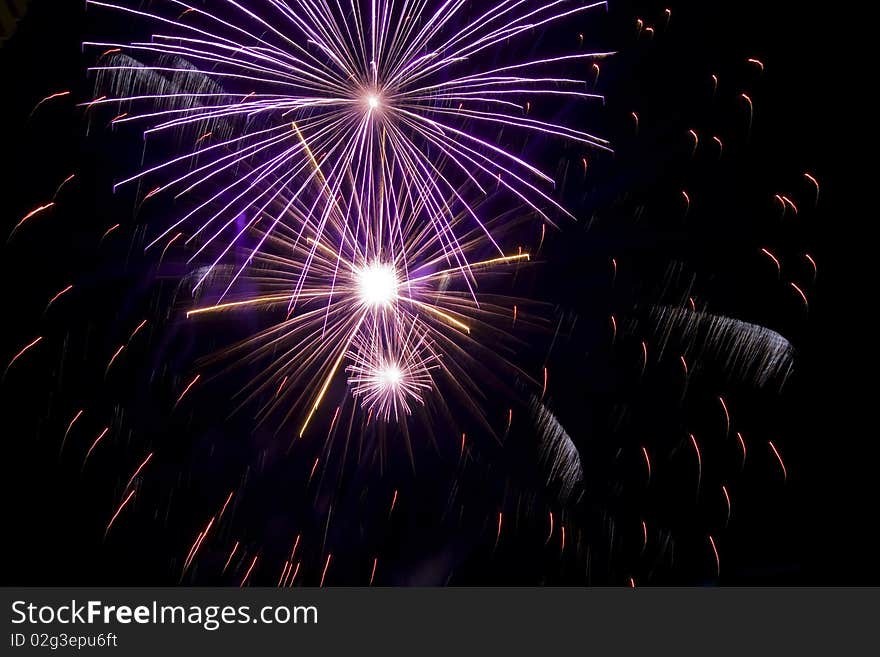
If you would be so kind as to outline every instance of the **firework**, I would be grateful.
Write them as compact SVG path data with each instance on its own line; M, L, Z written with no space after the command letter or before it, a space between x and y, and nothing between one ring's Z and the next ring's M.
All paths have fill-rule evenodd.
M214 3L210 10L175 1L161 3L157 13L94 0L87 4L120 11L161 28L150 41L127 43L89 42L84 45L104 51L93 69L105 94L87 104L119 106L113 125L142 122L145 138L172 131L191 149L147 167L116 185L165 176L146 196L173 190L177 196L208 188L208 198L162 231L151 244L158 244L179 228L192 227L189 243L198 245L197 254L215 242L226 242L231 249L246 230L230 231L239 217L254 207L266 208L293 186L297 199L316 182L323 189L322 200L307 210L317 225L316 244L324 242L323 226L337 211L345 216L353 233L362 236L401 231L395 221L406 212L392 211L381 217L363 214L385 190L397 189L397 197L380 199L391 206L407 198L424 206L446 252L461 260L464 250L451 223L462 212L494 241L477 209L478 200L497 188L503 188L549 223L552 213L569 214L551 196L554 178L518 155L506 132L554 137L593 148L608 149L606 141L575 128L529 116L532 97L545 101L600 100L579 78L551 73L560 65L570 68L608 54L603 52L565 54L485 67L489 52L514 49L535 29L606 6L562 0L546 3L504 0L474 14L465 0L385 2L354 1L350 7L311 0L267 0L245 6L233 0ZM459 192L464 182L473 188L470 197ZM133 57L153 58L156 63L144 64ZM246 222L254 223L259 211L246 216Z

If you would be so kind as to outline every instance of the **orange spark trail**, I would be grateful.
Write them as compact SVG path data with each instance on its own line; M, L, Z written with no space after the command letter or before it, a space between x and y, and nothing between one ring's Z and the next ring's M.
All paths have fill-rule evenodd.
M319 463L319 457L316 457L315 461L310 472L309 479L308 477L307 486L311 482L313 478Z
M698 133L693 129L689 129L688 133L693 139L694 142L692 150L692 157L696 155L699 143L699 138Z
M726 486L722 484L721 489L723 494L726 501L727 511L726 516L725 527L729 524L731 512L732 509L730 496Z
M126 345L124 344L117 349L109 361L105 369L105 376L109 371L109 370L116 359L121 353L124 349Z
M730 416L729 411L723 396L719 395L718 399L720 403L724 414L726 425L725 436L729 435L730 429Z
M649 456L648 452L645 446L642 446L641 449L646 463L647 471L648 483L650 483L652 472L651 462Z
M689 434L690 438L696 454L698 466L697 491L699 492L701 482L702 474L702 461L701 452L694 434Z
M680 361L683 367L684 373L686 377L689 373L687 361L683 355L680 356Z
M812 268L813 272L812 279L815 284L818 272L817 262L814 259L809 253L804 253L804 257L810 264Z
M4 371L4 377L13 364L30 349L35 346L43 340L43 336L38 336L24 347L16 354L15 354L6 367Z
M498 512L497 530L496 539L494 548L495 547L496 549L499 543L501 534L503 518L503 512Z
M563 523L560 527L561 534L561 538L560 557L564 553L566 540L566 536L565 527Z
M175 408L183 398L194 384L199 380L201 374L197 374L194 378L186 387L181 394L177 399L174 405Z
M742 453L742 457L741 468L743 468L745 464L747 452L746 445L743 435L738 431L736 434L741 447Z
M51 305L59 298L68 292L73 289L73 285L71 284L60 291L53 296L48 303L45 310L48 310Z
M771 439L768 443L770 447L777 459L782 469L784 477L784 481L787 481L787 470L779 451L774 444Z
M545 545L548 544L552 537L554 530L554 516L552 510L549 513L549 530L548 535L545 541Z
M126 485L123 490L127 490L142 470L149 462L153 456L153 452L150 452L143 461L134 472L129 479Z
M70 175L61 182L57 188L53 196L53 201L55 200L63 187L69 182L73 180L76 176L76 173Z
M804 177L814 185L816 189L815 200L815 204L818 204L820 189L819 182L814 176L807 172L808 173L804 173Z
M628 581L629 581L629 584L630 588L636 588L636 583L634 578L632 577L630 577Z
M643 533L643 541L642 552L644 552L647 546L648 536L648 532L646 523L643 519L641 522Z
M772 260L776 266L778 275L781 275L781 263L777 257L771 252L766 248L761 248L760 251Z
M293 586L301 565L301 562L297 562L294 570L290 578L290 581L289 586Z
M781 197L784 203L790 207L796 216L799 212L798 206L787 196L783 195Z
M643 353L642 374L645 372L648 360L648 353L646 341L642 340L641 343L642 351Z
M83 413L85 409L80 409L75 415L68 425L63 437L61 443L59 454L63 451L64 446L71 430L74 425Z
M809 305L807 297L805 293L798 285L793 282L788 283L794 291L799 295L803 302L806 309L809 310Z
M121 226L117 223L112 226L104 232L99 242L101 242L111 233L116 230Z
M256 564L258 559L259 555L255 555L246 573L239 586L244 587Z
M14 235L17 230L28 220L40 213L51 208L55 205L55 201L42 205L38 206L26 214L13 228L10 234L10 238Z
M332 556L332 553L328 553L328 554L323 570L320 582L319 587L323 587L324 585L325 579L328 571Z
M86 462L91 454L95 448L99 443L106 435L109 431L109 426L104 428L91 445L87 452L87 453L83 462L83 467L85 466Z
M718 153L719 158L723 155L724 147L724 145L721 139L717 136L713 136L713 141L718 144L719 148L719 155Z
M147 319L143 319L134 330L132 333L129 338L129 342L133 339L142 328L147 324Z
M610 315L610 320L612 328L612 342L616 341L617 330L617 326L616 319L614 315Z
M708 537L710 543L713 551L716 563L716 572L719 577L720 575L720 559L716 544L711 534Z
M239 543L240 542L236 541L230 554L227 560L221 573L222 575L226 571L239 547Z
M389 517L391 516L395 508L397 502L398 496L398 491L396 488L393 493L393 496L389 511Z
M691 204L691 200L689 195L686 190L681 190L681 194L685 202L685 215L687 215L690 209Z
M135 494L135 490L132 490L119 506L113 515L107 526L105 530L105 538L108 533L117 518L121 512Z
M543 367L543 385L541 399L543 400L547 390L548 380L548 371L547 367Z
M760 60L756 58L751 58L747 59L747 63L753 64L759 67L760 71L763 73L765 69L764 63Z
M369 585L372 586L375 577L377 566L378 561L378 557L374 557L371 574L369 582Z
M229 491L229 493L218 515L218 521L221 519L233 497L235 490Z
M33 115L40 106L45 103L56 98L65 97L71 94L71 90L66 90L51 94L44 98L39 101L34 107L29 116L29 117Z

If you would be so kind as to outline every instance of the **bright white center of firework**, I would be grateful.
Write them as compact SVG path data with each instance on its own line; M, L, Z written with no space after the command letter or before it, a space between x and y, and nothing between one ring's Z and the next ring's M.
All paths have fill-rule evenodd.
M400 383L402 381L403 375L399 367L395 365L388 365L378 371L378 379L383 388L396 388Z
M380 101L378 96L374 94L370 94L366 96L366 102L370 109L376 109L380 106Z
M398 285L396 273L392 265L377 262L366 266L358 271L357 276L358 293L362 303L367 306L374 307L387 306L396 298Z

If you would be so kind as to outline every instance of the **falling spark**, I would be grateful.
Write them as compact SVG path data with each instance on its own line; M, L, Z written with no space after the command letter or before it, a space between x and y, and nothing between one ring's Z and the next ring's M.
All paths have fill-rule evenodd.
M763 73L765 69L764 63L760 60L756 58L750 58L746 61L749 63L757 66L760 70Z
M370 587L371 586L373 585L377 568L378 561L378 557L374 557L372 567L369 583Z
M779 259L770 251L766 248L761 248L761 253L762 253L772 260L775 265L777 269L777 276L781 275L781 263Z
M10 239L23 224L30 219L38 214L47 210L55 206L55 202L54 201L38 206L29 212L15 225L10 234Z
M815 204L818 204L820 191L819 181L811 174L808 172L804 173L804 177L815 186Z
M54 295L49 301L45 308L44 312L48 310L54 303L56 301L62 296L72 290L74 286L70 284Z
M652 468L650 459L649 454L646 447L642 445L641 450L645 461L647 472L647 483L650 484L652 472Z
M34 107L29 116L33 116L33 115L40 106L49 101L58 98L69 96L71 93L70 89L64 91L56 92L49 95L39 101Z
M730 496L728 490L726 486L722 484L721 489L726 502L726 514L725 527L729 524L731 513L732 508Z
M716 576L720 576L720 560L719 555L715 541L711 534L710 536L709 534L708 539L712 548L716 564Z
M805 309L809 311L809 305L807 297L805 293L798 285L793 282L788 283L792 289L797 293L803 302Z
M320 581L319 587L323 587L328 570L331 562L332 554L328 553L326 561L323 568L322 575Z
M695 436L693 434L689 434L691 442L694 448L697 460L698 467L697 488L697 492L699 493L702 475L702 461L701 452Z
M774 454L780 465L784 477L784 481L787 481L787 470L779 451L771 439L768 444Z
M728 408L723 396L719 395L718 397L725 419L725 436L729 435L730 429L730 416Z
M5 378L6 374L15 362L20 358L29 350L35 346L43 340L43 336L38 336L24 347L17 353L13 357L9 362L4 371L3 377Z
M59 455L62 453L69 434L74 425L82 415L85 409L80 409L69 423L66 429L62 439L61 444L59 451Z
M84 467L91 454L96 447L107 434L109 431L109 426L106 426L100 433L96 438L89 448L84 459L83 463L83 467Z
M192 387L199 379L201 375L197 374L189 384L185 388L175 402L174 407L176 407Z
M132 489L119 506L111 518L105 530L104 535L106 537L114 523L122 511L132 498L136 492Z
M250 576L257 562L259 555L255 555L252 561L243 578L240 583L239 588L244 587Z
M741 466L741 470L744 466L746 461L747 451L746 444L742 433L738 432L737 431L736 435L741 448L742 455Z
M239 547L239 541L236 541L225 563L221 574L224 574L228 568L231 562Z
M136 469L127 482L123 490L128 490L128 489L146 465L149 463L153 456L153 452L150 452Z

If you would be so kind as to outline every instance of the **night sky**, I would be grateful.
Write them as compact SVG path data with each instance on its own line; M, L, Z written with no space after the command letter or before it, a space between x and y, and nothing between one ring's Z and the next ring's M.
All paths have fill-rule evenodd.
M578 218L547 234L541 257L504 291L541 302L547 330L525 336L515 358L537 378L545 362L550 379L544 400L573 439L585 470L578 501L563 504L542 473L528 416L528 388L516 380L486 385L487 420L504 438L499 442L451 403L452 417L411 425L412 462L393 428L383 437L371 430L345 449L288 443L293 429L269 422L256 428L252 409L230 414L247 370L219 377L174 406L203 356L259 329L259 316L197 328L180 320L183 257L172 254L161 268L141 247L146 222L167 222L167 205L137 212L135 192L110 193L113 181L136 168L142 151L138 130L109 130L110 111L89 116L74 103L94 97L82 40L135 38L147 29L73 2L32 1L13 35L0 46L4 174L1 208L6 234L75 171L52 209L31 219L3 245L3 366L37 335L45 338L6 371L0 388L4 469L2 582L21 585L237 584L254 556L260 557L251 584L273 585L297 535L302 535L300 585L318 585L328 552L334 556L326 584L365 585L377 557L376 585L592 584L753 585L877 583L876 571L860 558L871 482L860 473L877 430L856 417L871 383L853 378L850 352L869 348L869 313L853 313L850 267L851 216L869 222L873 211L856 205L846 169L867 120L846 90L855 73L834 8L797 2L676 2L667 26L662 2L611 1L611 8L534 38L533 51L583 30L588 47L619 51L601 64L597 88L607 99L604 107L561 107L558 112L611 141L615 154L590 153L585 176L579 150L533 140L525 149L559 177L559 196ZM684 390L677 352L655 359L649 308L683 301L688 280L699 308L769 328L788 338L795 350L793 371L782 390L730 381L712 359ZM196 535L234 489L234 511L184 576L180 568ZM105 537L105 528L134 469L151 452L133 502ZM145 317L150 324L110 370L104 368L116 348ZM699 493L688 433L699 435L703 465ZM83 466L84 452L105 425L110 438ZM461 467L458 436L465 430L473 442L471 460ZM781 218L776 193L791 195L800 211ZM546 540L550 513L568 529L567 547L560 546L559 524ZM61 452L61 438L78 409L87 410ZM516 238L533 245L540 228L525 223ZM732 430L725 436L718 395L729 404ZM748 458L741 469L736 430L748 439ZM731 520L726 524L721 484L733 494ZM818 207L804 172L814 173L821 186ZM73 93L33 109L40 99L64 89ZM652 453L652 480L647 481L641 447ZM787 480L767 443L771 439L783 457ZM742 92L755 101L751 131ZM806 288L809 311L789 283ZM804 252L819 264L815 285ZM780 276L762 248L781 258ZM68 284L75 286L47 308L48 301ZM612 344L609 317L613 315L620 329ZM637 35L636 18L656 31ZM711 136L724 136L720 159ZM643 373L641 340L650 348ZM720 550L718 570L708 535ZM694 155L690 128L701 138ZM643 547L641 520L651 532ZM711 74L721 80L713 99ZM516 421L504 431L509 407Z

